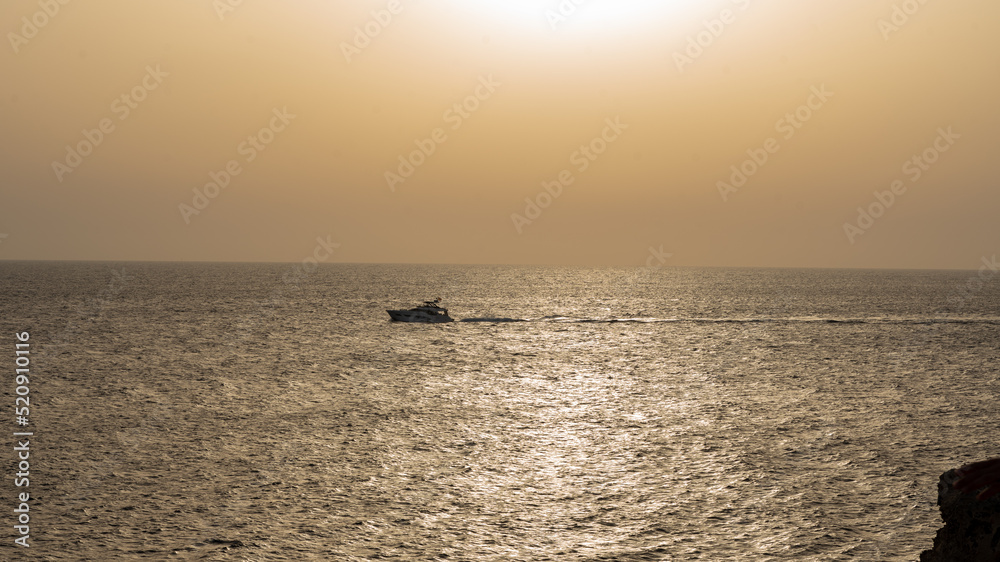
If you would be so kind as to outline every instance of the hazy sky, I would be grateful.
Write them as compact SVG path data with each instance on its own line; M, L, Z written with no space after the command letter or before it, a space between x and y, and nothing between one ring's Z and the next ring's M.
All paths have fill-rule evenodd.
M0 7L5 42L0 51L0 259L297 261L314 254L329 262L383 262L950 268L973 269L1000 250L998 155L1000 148L1000 4L993 0L717 0L411 0L90 0L6 0Z

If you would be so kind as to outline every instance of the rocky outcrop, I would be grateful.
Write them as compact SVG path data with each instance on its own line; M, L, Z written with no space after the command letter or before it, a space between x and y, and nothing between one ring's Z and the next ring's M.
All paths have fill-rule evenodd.
M920 562L1000 562L1000 496L981 501L976 499L975 494L958 492L953 486L958 477L955 470L949 470L942 475L938 484L938 503L945 526L938 530L934 543L934 549L922 552Z

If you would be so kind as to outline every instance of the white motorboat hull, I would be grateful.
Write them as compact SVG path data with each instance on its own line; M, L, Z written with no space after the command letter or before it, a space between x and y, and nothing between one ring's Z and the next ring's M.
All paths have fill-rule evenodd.
M431 313L420 310L387 310L387 312L394 321L407 322L440 323L452 322L454 320L445 313Z

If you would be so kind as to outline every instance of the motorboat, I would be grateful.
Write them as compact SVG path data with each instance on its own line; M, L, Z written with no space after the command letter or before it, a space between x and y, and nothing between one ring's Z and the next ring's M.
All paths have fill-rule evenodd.
M386 310L393 321L408 322L441 323L453 321L446 308L439 307L440 297L432 301L426 301L421 305L408 310Z

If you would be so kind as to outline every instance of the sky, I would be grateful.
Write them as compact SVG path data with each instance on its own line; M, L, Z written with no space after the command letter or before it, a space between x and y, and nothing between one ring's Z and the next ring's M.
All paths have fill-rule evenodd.
M7 0L0 5L0 123L0 260L298 261L313 256L324 262L975 269L1000 250L998 158L1000 147L1000 4L992 0L716 0L283 0Z

